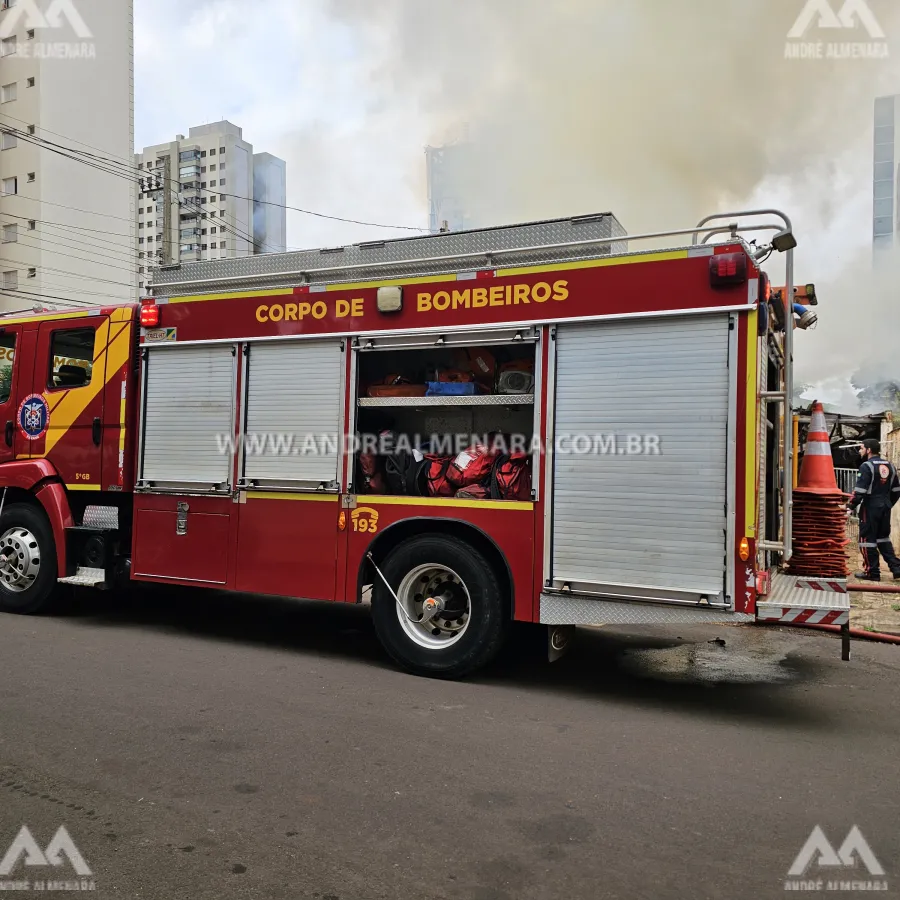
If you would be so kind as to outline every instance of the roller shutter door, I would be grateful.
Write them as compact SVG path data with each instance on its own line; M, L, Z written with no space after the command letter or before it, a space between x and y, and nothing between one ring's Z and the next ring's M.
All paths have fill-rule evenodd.
M557 340L556 435L564 450L567 435L603 436L596 453L555 453L552 546L553 582L586 582L592 585L645 587L718 596L724 590L727 482L729 317L715 315L559 326ZM651 436L650 452L628 453L627 435L639 435L641 451L649 449L644 436ZM659 438L659 455L652 453L652 435ZM616 435L616 452L609 452L609 436Z
M316 485L336 483L338 469L343 356L340 341L329 340L257 344L250 347L247 390L245 478L250 480ZM250 453L253 442L266 435L282 441L280 450L270 441L261 453Z
M198 484L224 486L230 481L232 459L227 443L223 454L222 440L233 434L234 396L234 358L231 344L149 350L145 371L144 435L141 479L145 482Z

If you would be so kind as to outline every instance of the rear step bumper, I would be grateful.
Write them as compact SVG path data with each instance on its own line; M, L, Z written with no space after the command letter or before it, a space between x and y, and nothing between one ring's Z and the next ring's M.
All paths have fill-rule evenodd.
M796 624L815 624L844 625L849 624L850 602L846 579L819 579L781 574L774 574L768 594L760 597L757 603L757 619L769 623Z

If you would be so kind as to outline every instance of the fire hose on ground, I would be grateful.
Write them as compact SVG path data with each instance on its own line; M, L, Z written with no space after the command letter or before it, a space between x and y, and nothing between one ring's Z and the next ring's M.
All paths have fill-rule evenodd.
M900 634L891 634L860 629L837 625L814 623L796 623L795 627L801 627L828 632L841 635L845 642L853 638L900 645ZM900 585L878 584L863 584L858 583L847 585L847 591L852 592L893 593L900 594ZM849 648L845 646L845 659L849 659ZM780 624L776 622L769 623L761 621L757 624Z

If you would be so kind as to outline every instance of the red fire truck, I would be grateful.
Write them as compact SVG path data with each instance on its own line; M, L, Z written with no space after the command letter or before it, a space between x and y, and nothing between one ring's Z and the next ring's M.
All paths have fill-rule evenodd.
M791 362L794 324L812 311L792 302L815 294L793 289L791 224L780 212L765 211L711 217L690 230L628 237L611 214L248 258L199 262L158 270L150 299L131 305L6 317L0 323L0 388L6 440L0 446L0 610L23 613L47 612L68 584L102 589L135 580L349 603L370 602L377 633L390 657L414 673L460 677L491 661L513 620L547 625L551 655L564 649L573 625L751 622L757 619L846 623L847 592L782 574L791 545ZM774 293L758 262L770 252L787 253L787 285ZM667 239L676 249L634 250L638 241ZM770 244L747 243L744 230L773 231Z

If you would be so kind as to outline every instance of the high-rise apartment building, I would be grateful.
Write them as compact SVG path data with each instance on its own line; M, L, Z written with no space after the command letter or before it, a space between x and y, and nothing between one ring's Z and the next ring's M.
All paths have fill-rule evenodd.
M478 227L474 222L465 200L467 190L466 167L469 162L469 145L465 143L457 143L436 147L426 147L426 168L429 209L429 227L431 232L436 233L445 227L452 232Z
M897 148L895 137L895 128L900 122L900 94L875 99L874 118L873 242L875 250L894 247L900 227L900 204L897 199L899 190Z
M137 270L134 247L134 184L130 170L133 151L133 0L82 0L48 5L44 0L3 0L0 17L0 310L28 309L37 304L100 304L135 299Z
M286 251L286 165L284 161L268 153L256 153L253 158L254 171L253 180L253 227L254 247L256 253L282 252Z
M265 252L285 251L285 162L269 154L254 154L252 145L243 139L242 129L227 120L190 128L188 136L177 135L175 141L146 148L134 157L142 182L138 189L136 246L142 286L149 280L149 268L183 262L227 258Z

